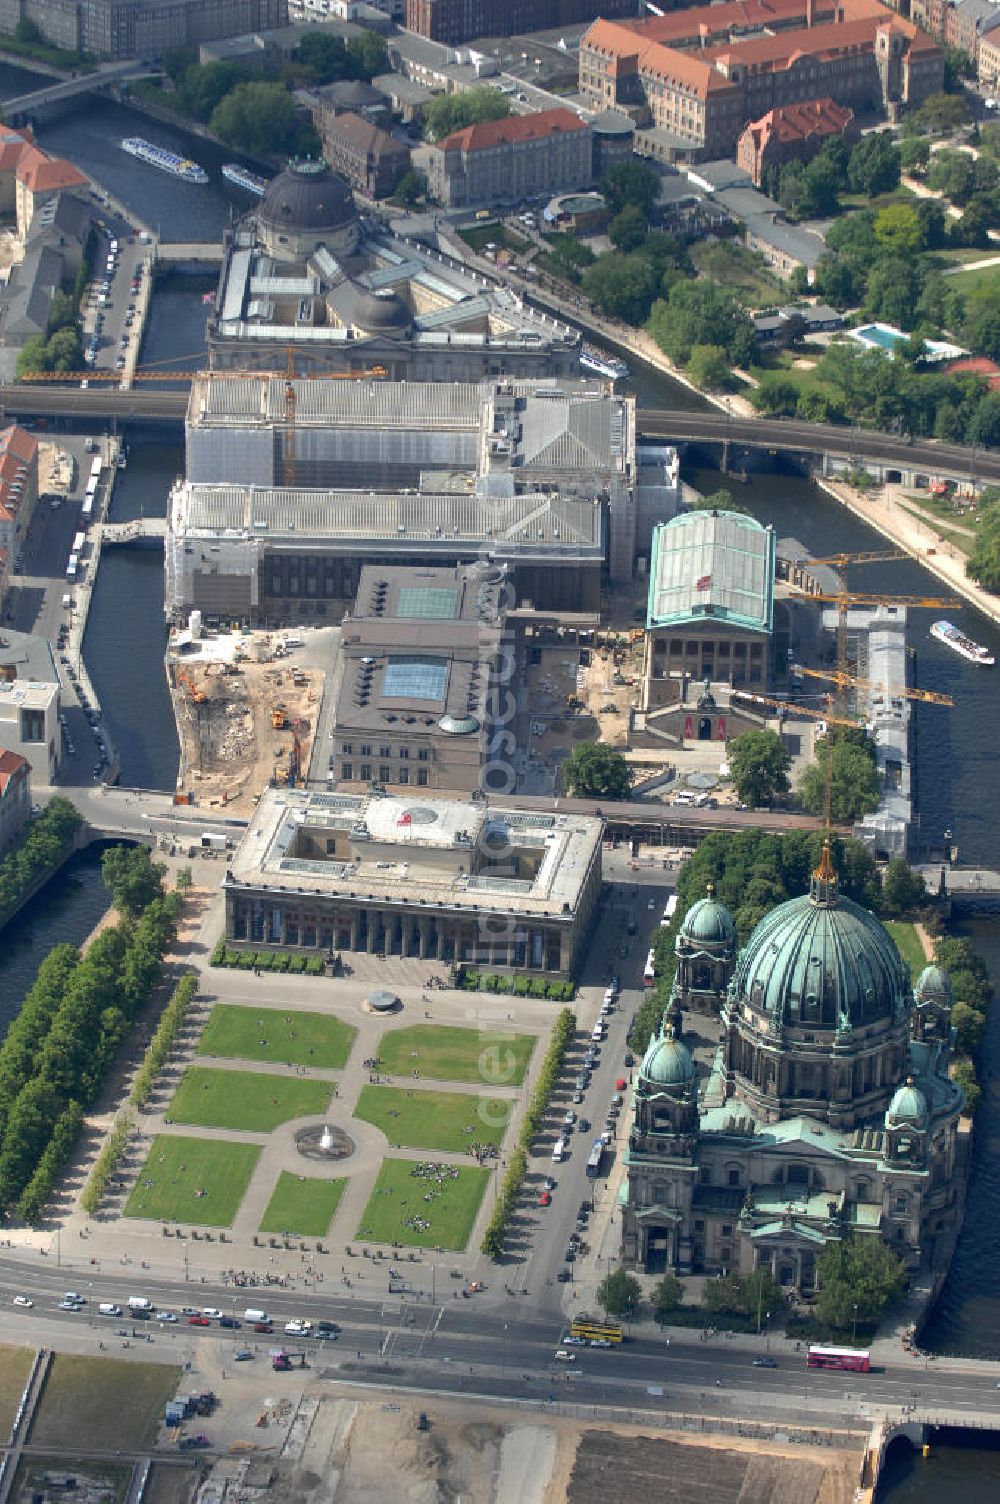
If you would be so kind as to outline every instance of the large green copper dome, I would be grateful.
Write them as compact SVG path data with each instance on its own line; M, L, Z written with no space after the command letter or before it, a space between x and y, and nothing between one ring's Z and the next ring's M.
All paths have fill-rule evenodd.
M670 1088L685 1086L693 1079L695 1072L694 1062L685 1044L676 1037L672 1025L662 1025L659 1034L652 1037L640 1067L640 1078L653 1085Z
M735 926L728 909L714 897L714 886L709 883L706 897L695 902L687 912L681 926L681 935L693 942L711 945L736 942Z
M899 1016L906 1005L908 977L891 936L875 915L837 893L835 877L827 855L814 876L811 894L783 903L758 924L738 961L732 984L733 994L776 1024L844 1030Z

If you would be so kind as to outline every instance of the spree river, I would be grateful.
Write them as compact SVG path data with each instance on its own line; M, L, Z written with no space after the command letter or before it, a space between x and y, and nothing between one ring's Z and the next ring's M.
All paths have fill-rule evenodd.
M217 170L228 154L200 138L108 101L92 100L44 116L37 132L42 145L75 161L169 241L217 239L231 215L246 210L247 199L221 179ZM122 782L172 788L178 750L163 674L162 575L158 550L118 548L105 553L84 649L122 758ZM1000 808L1000 698L990 671L978 671L928 637L932 612L912 611L908 637L916 659L916 683L955 695L954 710L919 707L917 793L923 839L937 846L946 827L953 829L962 861L995 864L994 828L982 811ZM1000 1007L997 1003L984 1047L985 1104L979 1116L967 1219L952 1272L927 1333L928 1344L944 1351L1000 1358L1000 1161L994 1141L1000 1130ZM707 456L691 453L685 460L684 477L704 491L731 484L754 513L783 536L794 536L815 555L882 548L885 541L790 468L776 473L754 473L744 488L707 468ZM938 1451L929 1463L903 1456L894 1460L879 1496L896 1504L918 1504L960 1492L966 1504L984 1504L1000 1495L1000 1454L959 1449ZM162 515L170 485L183 464L181 440L129 431L129 467L117 480L111 516ZM204 346L203 284L180 278L158 287L143 348L143 360L191 362ZM135 163L118 148L119 138L136 133L188 154L205 166L212 180L207 187L188 186ZM938 594L939 585L918 563L911 560L856 569L848 583L867 591ZM643 405L691 407L700 399L654 371L637 368L631 384ZM1000 979L1000 924L983 922L970 926L969 934ZM1000 656L1000 632L969 610L949 613ZM0 100L33 87L38 75L0 65ZM40 951L64 935L42 913L34 929Z

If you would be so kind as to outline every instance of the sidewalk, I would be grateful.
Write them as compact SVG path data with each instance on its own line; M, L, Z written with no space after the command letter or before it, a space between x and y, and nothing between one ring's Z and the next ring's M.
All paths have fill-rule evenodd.
M898 502L894 493L903 492L905 488L892 486L881 488L877 494L864 493L842 481L817 478L819 487L923 565L945 585L994 622L1000 623L1000 598L984 589L965 575L966 557L952 544L943 539L941 533Z

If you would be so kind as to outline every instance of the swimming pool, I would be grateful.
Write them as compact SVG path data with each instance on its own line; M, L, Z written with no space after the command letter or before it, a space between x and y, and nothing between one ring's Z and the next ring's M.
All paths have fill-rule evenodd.
M877 323L859 327L851 333L856 339L868 345L875 345L885 350L893 351L899 343L906 340L907 336L903 332L882 324Z

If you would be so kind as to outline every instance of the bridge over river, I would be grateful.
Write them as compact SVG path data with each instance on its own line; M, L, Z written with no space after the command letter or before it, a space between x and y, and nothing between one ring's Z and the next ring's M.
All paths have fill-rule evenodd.
M162 74L162 68L136 59L131 59L99 67L94 71L55 81L31 92L3 101L4 120L10 123L47 105L59 102L127 80Z
M909 441L894 435L832 425L806 423L795 420L736 416L721 412L639 408L636 422L641 435L674 443L697 442L801 454L852 462L865 461L887 472L885 478L914 483L915 474L940 476L958 481L976 480L1000 483L1000 453L965 446L925 440ZM183 378L164 377L179 384L169 389L146 386L140 389L65 387L47 383L12 383L0 385L0 407L6 417L49 417L178 424L184 421L188 398L187 386L179 385Z

